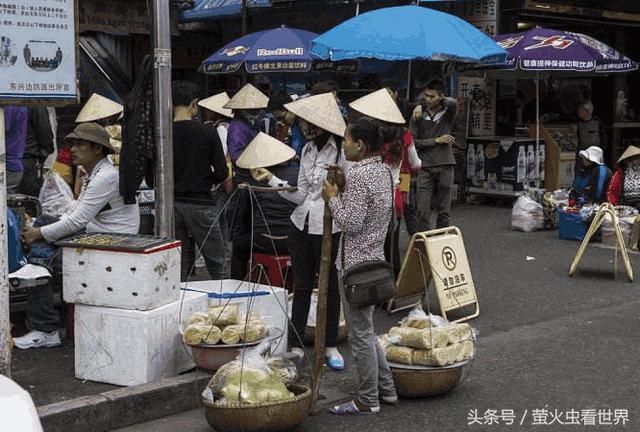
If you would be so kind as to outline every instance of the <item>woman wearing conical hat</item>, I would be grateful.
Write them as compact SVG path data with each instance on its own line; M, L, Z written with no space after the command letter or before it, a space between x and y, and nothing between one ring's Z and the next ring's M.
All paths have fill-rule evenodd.
M289 245L294 277L294 291L292 313L292 323L296 332L290 332L290 344L295 352L301 348L301 342L305 332L313 289L315 285L315 275L320 265L323 226L324 204L321 194L324 180L326 179L329 166L338 165L344 172L348 172L348 165L344 157L341 142L346 126L335 98L330 92L296 100L285 105L286 109L297 116L300 122L300 127L307 141L301 152L297 192L280 192L281 196L297 204L291 216L293 226L289 235ZM326 364L334 370L344 370L344 360L336 347L340 312L340 300L336 268L333 264L330 273L327 303L326 352ZM278 178L266 169L251 170L253 177L259 181L268 181L270 186L276 187L288 186L287 182ZM331 264L335 263L339 240L339 231L334 223L333 229L332 254Z
M233 111L234 117L229 126L227 138L227 148L232 161L235 162L248 144L257 135L259 128L257 124L261 111L268 107L269 98L254 86L250 84L246 84L222 107Z
M640 209L640 148L630 145L625 151L619 159L618 158L616 169L610 181L607 193L607 198L610 203L614 205L629 205Z

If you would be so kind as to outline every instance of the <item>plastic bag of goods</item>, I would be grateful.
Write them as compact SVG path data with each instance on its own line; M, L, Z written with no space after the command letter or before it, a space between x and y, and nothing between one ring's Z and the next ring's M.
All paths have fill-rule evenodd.
M526 195L521 195L516 201L513 207L512 212L511 223L512 229L526 232L530 232L544 228L544 217L543 206Z
M207 344L212 345L217 344L221 338L221 330L216 326L209 324L190 324L185 330L183 338L185 343L189 345Z
M39 200L41 204L43 213L60 218L66 212L70 209L75 201L73 193L70 187L57 172L51 171L45 174L39 196Z
M386 353L387 360L391 362L409 365L428 366L444 366L471 358L474 354L475 331L467 323L451 323L441 316L431 314L427 315L420 307L415 307L400 323L401 327L392 327L387 335L383 335L378 338L379 343Z
M210 393L205 390L203 397L211 397L215 403L227 403L260 404L270 402L280 402L289 400L295 397L287 388L283 379L282 371L273 371L263 353L269 349L271 342L266 341L255 347L244 350L240 353L237 359L222 366L211 379L207 387Z
M615 228L613 222L609 216L605 214L603 222L601 226L601 237L602 243L615 246L617 243L617 238ZM626 246L630 248L630 241L632 230L636 216L623 216L618 218L618 225L620 228Z

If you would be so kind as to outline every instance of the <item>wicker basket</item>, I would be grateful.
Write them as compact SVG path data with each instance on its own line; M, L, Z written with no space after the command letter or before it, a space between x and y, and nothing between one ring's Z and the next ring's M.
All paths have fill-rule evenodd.
M256 405L238 404L220 404L203 401L207 421L211 427L220 432L260 432L283 431L293 429L305 420L311 404L311 391L308 387L300 385L289 385L288 389L295 394L295 399L284 402L273 402Z
M412 369L391 368L394 377L397 394L401 397L408 398L416 398L440 395L448 392L454 389L459 383L463 375L464 364L456 367L412 370Z

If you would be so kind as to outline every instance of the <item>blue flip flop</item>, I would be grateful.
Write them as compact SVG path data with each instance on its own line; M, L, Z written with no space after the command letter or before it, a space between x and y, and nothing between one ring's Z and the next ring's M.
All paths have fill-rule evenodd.
M353 400L346 403L332 407L329 411L333 414L338 415L372 415L380 413L380 406L370 407L366 410L359 410L356 404Z

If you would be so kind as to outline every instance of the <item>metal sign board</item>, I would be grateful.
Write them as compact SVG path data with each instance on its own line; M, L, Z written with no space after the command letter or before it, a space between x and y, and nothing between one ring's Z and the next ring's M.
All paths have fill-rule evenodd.
M447 313L456 310L475 305L472 312L456 319L454 322L464 321L479 316L479 305L461 233L457 226L447 228L417 233L412 237L397 281L398 295L389 303L388 312L394 312L421 304L429 284L433 279L442 316L447 318Z
M54 105L77 102L77 21L75 0L5 0L0 5L0 101L17 104L36 103Z

